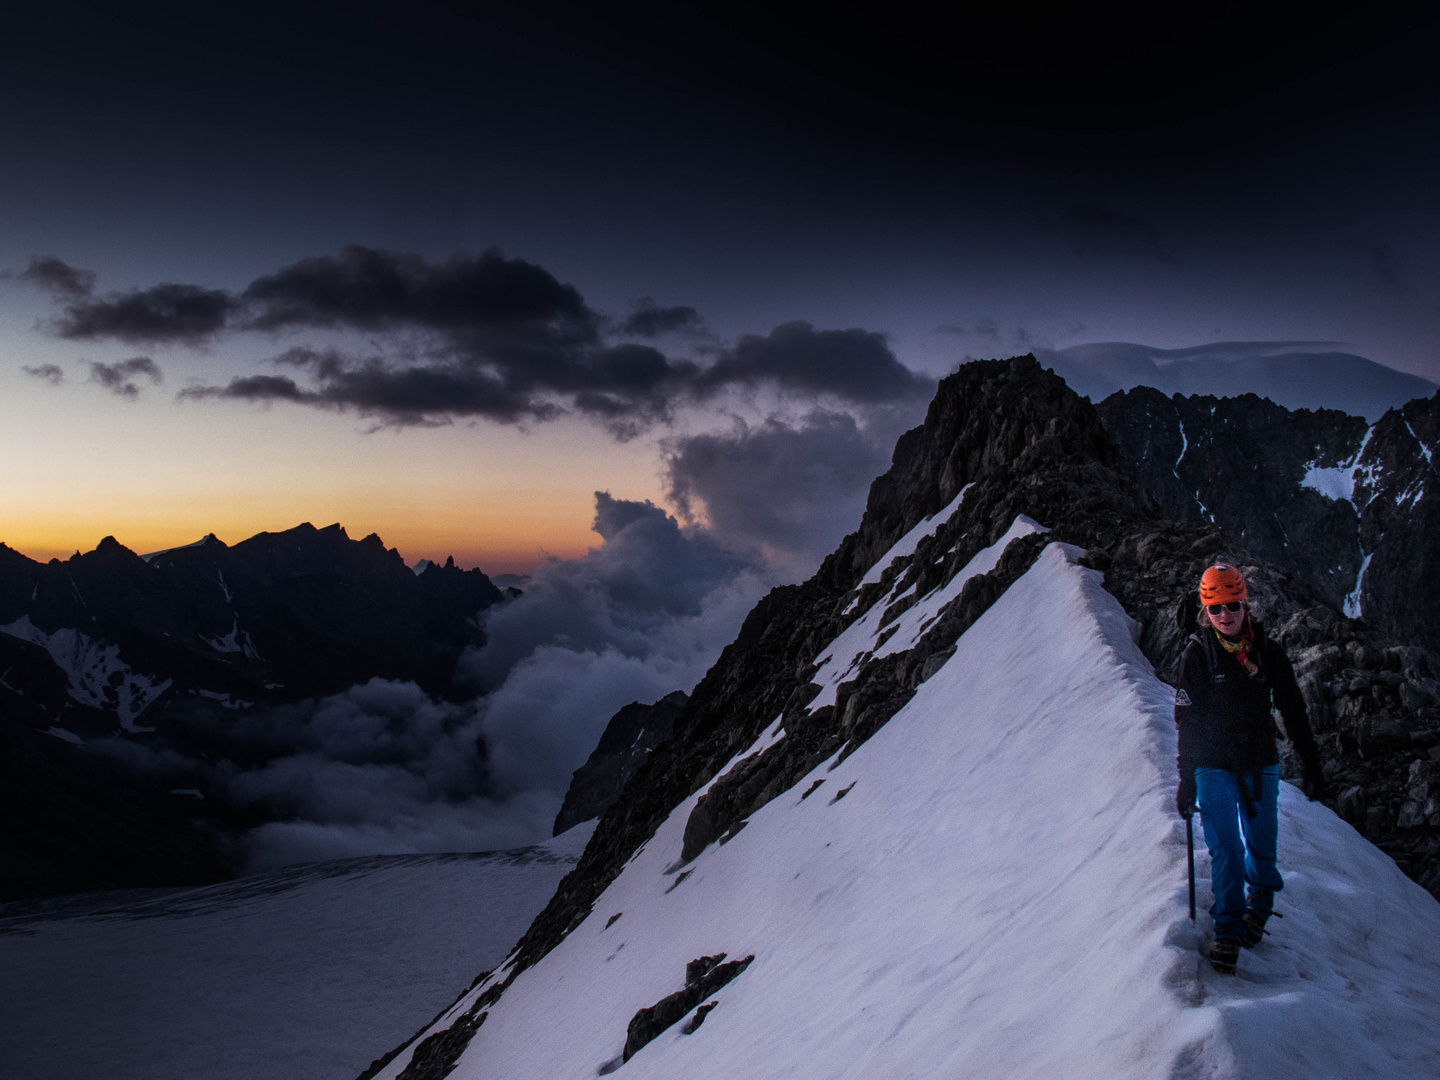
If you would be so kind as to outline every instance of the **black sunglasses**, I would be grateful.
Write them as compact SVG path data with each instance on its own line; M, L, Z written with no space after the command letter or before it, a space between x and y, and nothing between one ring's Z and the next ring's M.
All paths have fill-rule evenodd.
M1206 605L1206 611L1212 615L1219 615L1222 611L1237 612L1241 610L1244 605L1244 601L1234 601L1226 603Z

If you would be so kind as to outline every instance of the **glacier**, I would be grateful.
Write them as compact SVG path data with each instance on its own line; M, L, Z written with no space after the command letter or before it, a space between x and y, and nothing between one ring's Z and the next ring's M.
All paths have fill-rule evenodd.
M477 854L380 856L307 864L203 888L106 893L0 906L0 1076L26 1080L249 1080L266 1075L298 1080L349 1080L372 1060L378 1044L399 1042L443 1008L480 968L495 966L572 867L594 828L589 822L535 848Z

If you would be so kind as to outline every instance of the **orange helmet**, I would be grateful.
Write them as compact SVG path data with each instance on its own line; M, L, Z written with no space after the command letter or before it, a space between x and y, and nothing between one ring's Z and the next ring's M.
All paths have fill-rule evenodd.
M1236 568L1226 564L1217 564L1210 567L1203 573L1199 587L1200 598L1202 605L1208 605L1247 600L1247 590L1244 578Z

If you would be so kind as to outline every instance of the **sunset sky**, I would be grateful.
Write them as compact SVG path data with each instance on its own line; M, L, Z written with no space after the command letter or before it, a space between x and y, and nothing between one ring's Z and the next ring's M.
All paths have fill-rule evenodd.
M1114 25L1013 22L994 14L942 26L828 17L824 26L730 5L709 15L640 7L602 18L581 5L381 4L196 9L55 3L13 17L0 52L0 540L36 558L65 557L109 534L142 553L216 534L228 542L307 521L378 533L410 561L448 556L491 572L525 572L547 556L574 557L593 543L594 492L659 504L761 549L804 549L803 522L849 499L883 466L896 433L921 418L933 381L963 359L1113 340L1173 349L1217 342L1320 342L1440 382L1440 120L1435 23L1370 15L1301 31L1280 24L1200 25L1179 42Z

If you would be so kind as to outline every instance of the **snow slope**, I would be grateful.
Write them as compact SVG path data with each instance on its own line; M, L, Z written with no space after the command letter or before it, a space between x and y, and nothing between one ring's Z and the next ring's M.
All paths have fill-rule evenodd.
M384 1046L398 1044L435 1016L478 971L496 965L575 863L594 826L589 822L538 848L473 855L384 856L304 865L232 882L144 899L122 894L102 894L0 909L0 1076L17 1080L250 1080L265 1076L301 1080L352 1080Z
M1242 958L1238 977L1216 975L1201 955L1208 929L1208 866L1199 852L1201 922L1193 928L1185 915L1185 832L1174 810L1172 696L1133 643L1131 621L1072 547L1055 544L961 637L954 655L894 718L832 771L826 763L750 817L747 829L679 868L683 827L701 792L681 803L598 900L590 916L498 998L451 1075L458 1080L591 1078L603 1069L630 1078L961 1078L1440 1077L1440 905L1331 812L1283 786L1281 841L1287 883L1273 937ZM711 998L719 1004L692 1035L677 1023L619 1065L628 1023L637 1011L682 988L686 961L721 952L754 963ZM486 981L464 996L431 1030L443 1030L490 985ZM410 1060L407 1048L379 1075L395 1078Z

